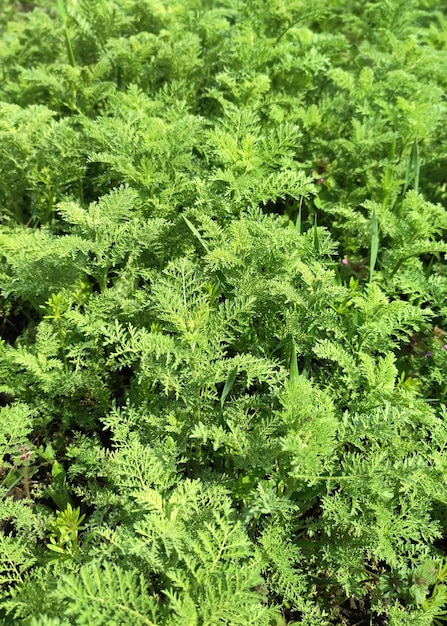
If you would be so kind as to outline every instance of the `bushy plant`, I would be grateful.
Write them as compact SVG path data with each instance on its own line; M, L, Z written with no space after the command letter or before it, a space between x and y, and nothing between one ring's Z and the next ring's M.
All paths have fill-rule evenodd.
M0 621L35 626L263 624L267 625L442 624L447 612L446 554L447 376L445 113L447 19L445 7L438 0L311 2L271 0L148 0L38 1L26 4L0 2L0 67L0 305L2 337L0 341Z

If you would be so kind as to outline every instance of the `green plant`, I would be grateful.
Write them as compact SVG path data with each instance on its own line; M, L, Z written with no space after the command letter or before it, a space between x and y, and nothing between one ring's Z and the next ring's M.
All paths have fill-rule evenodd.
M85 514L81 514L79 508L73 509L69 502L64 510L59 512L50 527L49 543L47 544L47 548L61 557L75 558L79 550L79 532L86 528L81 524L85 518Z
M447 327L445 113L447 15L439 0L314 2L166 0L69 0L10 4L0 22L0 207L0 619L36 626L123 624L192 624L417 625L442 623L445 604Z

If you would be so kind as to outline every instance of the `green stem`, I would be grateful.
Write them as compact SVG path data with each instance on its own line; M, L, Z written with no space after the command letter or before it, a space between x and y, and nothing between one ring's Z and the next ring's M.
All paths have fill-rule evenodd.
M26 496L28 500L31 500L29 478L28 466L24 464L23 468L24 474L23 480L23 484Z
M76 67L76 62L74 56L69 30L68 23L69 23L64 1L65 0L57 0L58 8L61 17L63 22L64 34L69 62L72 67Z
M57 323L59 334L60 343L62 355L62 361L63 359L65 373L69 373L69 366L66 354L66 345L65 341L66 337L66 333L62 326L62 325L59 319Z

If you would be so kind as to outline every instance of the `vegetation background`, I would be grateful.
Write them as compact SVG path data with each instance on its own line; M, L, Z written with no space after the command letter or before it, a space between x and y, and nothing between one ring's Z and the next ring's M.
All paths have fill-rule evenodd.
M447 620L447 444L446 167L447 7L438 0L57 0L0 2L0 622L30 626L109 625L183 626L246 625L440 625Z

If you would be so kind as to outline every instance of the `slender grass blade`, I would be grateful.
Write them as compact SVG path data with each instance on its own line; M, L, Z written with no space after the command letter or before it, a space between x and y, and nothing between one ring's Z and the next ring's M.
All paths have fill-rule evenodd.
M292 343L292 351L290 363L290 373L289 380L292 385L296 384L298 382L299 376L298 364L296 350L294 343Z
M416 138L413 147L414 154L413 155L413 162L414 184L414 188L417 193L419 190L420 164L419 151L418 146L418 142Z
M418 143L417 139L415 139L412 146L410 157L408 161L406 171L403 192L404 197L410 185L411 180L414 179L414 188L417 193L419 189L420 165Z
M238 373L238 367L235 367L230 373L226 381L224 388L222 392L220 401L222 410L224 405L225 401L233 386Z
M317 225L317 215L315 215L315 218L313 230L313 241L315 250L318 255L320 252L320 245L318 232Z
M300 201L298 213L296 220L295 227L296 232L301 235L302 229L302 199L301 197Z
M277 344L275 348L272 350L271 355L275 354L276 352L280 350L292 340L292 336L289 334Z
M202 245L206 252L209 253L210 251L206 243L200 233L197 229L190 221L186 216L182 215L183 218L187 225L191 231Z
M68 25L68 16L67 14L64 0L57 0L57 4L59 13L61 17L63 24L64 34L69 62L72 67L76 67L76 63L72 46L71 41Z
M372 281L373 274L377 258L379 241L378 230L378 222L375 208L373 211L372 220L371 244L370 249L370 266L369 281Z
M186 216L182 215L185 222L191 231L195 236L201 244L207 253L210 253L210 249L198 230ZM229 298L233 297L232 289L221 270L216 270L216 274L218 278L222 288L225 296Z
M57 0L58 9L61 16L64 22L67 18L67 14L66 12L64 0Z

